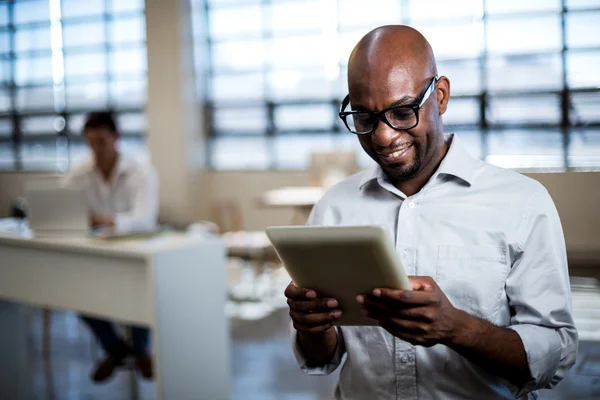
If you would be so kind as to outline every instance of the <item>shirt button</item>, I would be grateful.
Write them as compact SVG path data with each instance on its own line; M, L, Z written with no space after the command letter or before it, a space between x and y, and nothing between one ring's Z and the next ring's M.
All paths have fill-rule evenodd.
M405 259L407 258L408 254L409 253L405 250L404 250L401 255L402 258Z
M414 206L416 206L414 202L410 201L412 202L409 202L408 207L412 209L416 207Z
M400 361L403 363L407 363L408 361L408 360L407 356L402 356Z

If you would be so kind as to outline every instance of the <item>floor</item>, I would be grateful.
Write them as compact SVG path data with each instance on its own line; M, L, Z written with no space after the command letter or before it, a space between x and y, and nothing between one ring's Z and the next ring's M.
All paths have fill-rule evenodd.
M328 398L337 377L307 377L299 371L293 358L288 341L288 319L284 301L280 294L267 303L230 303L226 311L231 317L231 336L232 340L231 363L232 368L231 389L231 399L250 400L308 400ZM136 399L145 400L154 398L154 384L143 380L130 371L120 371L109 383L94 386L88 379L89 371L102 354L74 313L54 312L52 316L52 330L51 357L45 362L41 349L41 310L31 309L29 313L29 350L27 364L31 372L30 395L26 398L9 400L89 400L96 399L123 400ZM600 288L596 281L575 281L573 287L576 323L581 331L580 351L577 364L571 371L568 377L552 391L542 391L540 398L544 400L583 400L600 399ZM3 398L0 387L0 400Z

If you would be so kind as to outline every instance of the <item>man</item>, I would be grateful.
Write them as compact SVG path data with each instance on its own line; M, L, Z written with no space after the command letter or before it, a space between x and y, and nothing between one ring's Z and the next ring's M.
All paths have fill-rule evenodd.
M290 284L286 290L293 325L292 336L294 351L302 369L310 375L329 374L346 358L334 396L338 399L537 399L536 389L556 386L575 362L578 340L571 314L571 301L564 240L559 218L549 194L539 183L514 172L498 168L468 156L457 135L444 136L441 121L450 99L450 81L444 76L438 78L434 55L427 41L419 32L407 26L385 26L368 33L357 45L350 56L348 73L349 93L340 115L349 130L357 134L361 146L379 164L373 172L361 172L330 189L314 208L308 224L325 225L375 224L384 226L393 239L402 264L411 277L412 291L379 288L356 298L366 315L376 320L380 327L334 327L332 323L342 315L336 299L321 298L315 291Z
M117 150L119 132L112 114L108 112L94 112L89 114L83 129L83 135L91 150L93 156L71 169L64 182L65 186L74 186L83 187L90 212L89 219L92 227L112 230L117 233L126 233L148 231L156 228L158 208L158 197L157 178L152 167L125 156ZM149 329L140 327L131 327L133 349L129 347L118 333L111 322L88 317L81 317L100 343L106 353L106 358L99 363L92 374L92 381L101 383L111 376L115 368L123 364L124 359L130 354L134 356L136 366L145 378L152 378L152 365L149 353Z

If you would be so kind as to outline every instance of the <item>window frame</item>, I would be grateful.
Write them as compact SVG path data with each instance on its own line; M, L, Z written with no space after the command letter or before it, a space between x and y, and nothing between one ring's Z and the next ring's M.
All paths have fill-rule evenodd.
M10 104L7 110L0 111L0 118L11 120L12 128L10 135L0 137L0 145L12 146L12 163L3 163L0 167L0 172L41 171L57 172L69 167L76 157L73 151L83 140L79 132L75 132L69 124L70 118L98 109L114 110L118 119L121 115L134 114L145 114L145 101L138 105L119 105L115 95L116 90L113 86L124 79L143 79L147 87L147 62L144 71L121 74L115 72L111 65L111 60L116 52L125 50L146 51L145 31L142 40L132 40L115 43L111 43L112 25L115 21L123 21L139 19L146 23L144 9L119 11L112 11L109 6L111 0L102 0L102 13L53 19L51 10L47 19L19 24L15 24L15 3L33 0L14 0L6 2L8 17L7 25L0 26L0 31L9 34L9 48L7 53L0 54L0 58L8 63L8 79L0 83L0 88L8 93ZM54 72L49 81L19 84L16 80L17 60L24 57L28 59L40 55L50 56L54 62L62 63L62 77L57 78ZM15 39L17 32L48 27L59 30L61 37L60 45L51 44L50 48L29 50L17 53ZM63 24L77 25L91 22L102 24L104 38L101 42L90 46L84 45L64 46ZM70 76L64 66L66 57L70 55L85 55L102 53L105 63L101 73L92 73L79 76ZM58 146L49 153L59 152L59 146L67 145L66 159L46 164L42 167L36 163L29 165L22 155L25 148L40 143L44 143L51 147L54 139ZM67 87L92 84L104 87L105 101L97 107L70 104L67 100ZM38 107L20 109L18 102L19 89L34 90L39 87L52 88L53 101ZM47 117L62 118L64 123L57 123L58 129L50 124L47 131L36 131L34 135L26 133L23 128L23 121L32 117ZM142 130L124 133L124 140L144 139L145 134ZM46 0L58 2L62 0Z
M490 132L509 130L526 130L534 136L537 131L541 134L549 129L559 129L562 135L563 169L569 169L569 148L570 136L583 128L600 129L600 120L582 123L573 120L573 107L571 98L580 93L600 93L600 87L583 87L571 88L568 83L567 57L570 53L593 52L600 54L600 46L570 49L567 45L567 20L569 16L592 11L600 11L600 7L569 10L566 0L561 0L561 9L553 10L505 12L491 15L486 8L486 4L483 0L481 20L485 36L491 19L495 21L548 16L557 16L560 20L560 49L550 51L535 51L527 53L515 53L517 57L538 56L559 57L561 72L560 87L521 90L517 88L507 89L497 88L490 90L488 76L495 54L490 54L487 37L482 38L483 48L479 57L462 58L454 60L444 60L444 62L478 62L480 83L478 92L461 94L452 98L477 100L479 117L476 124L458 122L444 125L446 131L477 130L480 134L480 154L484 160L490 155L488 139ZM207 32L204 38L196 38L204 41L207 49L202 51L208 60L200 72L207 81L198 95L202 97L208 141L215 141L224 136L249 137L247 133L217 131L212 110L217 107L265 107L267 118L266 129L261 133L253 133L257 137L266 138L267 142L272 141L277 137L292 133L350 135L343 125L336 122L330 127L318 130L313 129L288 131L278 126L275 120L275 112L280 106L293 105L330 104L332 113L337 113L342 102L343 93L337 93L330 98L304 98L276 100L269 98L268 73L283 71L283 69L274 70L266 61L265 67L243 72L262 74L264 84L263 95L257 100L214 100L211 91L213 76L225 77L236 72L225 68L215 69L213 64L212 49L214 44L246 39L229 35L225 39L210 37L210 22L209 14L211 10L235 7L233 3L216 5L205 0L200 14L204 19ZM490 102L492 98L514 97L515 95L534 96L556 96L558 100L556 112L558 116L556 122L536 122L510 121L494 122L490 117L491 109ZM464 19L458 18L452 21L438 20L412 20L406 11L410 8L410 0L398 0L402 11L399 23L410 25L414 23L425 23L429 26L442 25L449 22L459 22ZM262 14L263 26L260 36L252 35L253 40L260 39L265 46L271 39L279 37L267 30L270 2L251 3L263 6ZM277 169L275 146L267 146L270 153L267 169ZM336 30L338 37L345 32L338 24ZM219 170L219 165L209 164L210 169ZM345 62L340 61L337 66L343 71ZM312 36L315 32L308 30L305 35ZM269 58L270 54L265 54L265 60ZM212 160L210 152L207 159ZM300 33L294 32L295 38ZM445 71L439 71L442 76Z

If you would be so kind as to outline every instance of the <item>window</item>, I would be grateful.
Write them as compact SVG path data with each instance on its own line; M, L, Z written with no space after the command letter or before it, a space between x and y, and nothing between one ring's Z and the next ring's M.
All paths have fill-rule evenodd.
M561 58L559 53L547 55L507 55L490 56L487 63L487 85L489 93L516 92L546 90L559 90L562 86L562 67Z
M267 140L265 136L246 137L234 136L218 136L211 143L210 153L211 157L210 162L214 165L219 165L224 169L265 169L269 167L268 146Z
M370 162L362 153L357 140L339 124L337 113L340 102L347 93L346 71L349 54L358 40L370 30L380 25L402 23L418 28L429 40L436 54L439 73L450 78L452 98L443 119L447 131L456 131L472 154L500 165L518 168L541 167L600 167L600 158L591 156L598 148L600 93L600 36L595 34L600 14L600 0L463 0L460 6L445 0L382 0L367 3L357 0L291 0L265 1L198 0L192 18L206 23L208 36L195 36L199 48L208 48L196 58L209 58L207 63L197 62L197 72L208 78L199 95L206 101L211 145L209 159L215 169L248 168L302 169L308 165L310 152L338 149L356 149L365 165Z
M316 135L312 134L292 134L279 135L274 139L275 167L282 169L304 169L311 159L311 152L317 151L321 149L333 149L335 137L334 135L325 133Z
M489 161L497 165L508 168L559 168L564 165L563 140L562 133L558 130L538 130L533 133L511 129L507 130L493 129L488 133L489 151L487 157Z
M259 135L267 129L267 116L264 108L260 107L250 108L251 107L242 109L234 108L216 108L214 111L215 128L225 134L229 133L250 134L259 134Z
M600 129L576 129L571 134L568 154L569 164L575 167L588 168L596 168L600 163Z
M125 137L122 146L127 151L136 152L143 147L143 136L146 126L144 107L147 86L144 5L143 0L16 0L0 3L0 169L7 170L24 169L63 170L86 153L80 134L86 112L99 109L115 109Z
M493 96L489 98L488 117L490 122L495 125L518 125L524 123L557 125L560 121L559 108L559 97L556 95L519 95L517 96Z

